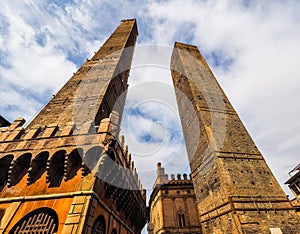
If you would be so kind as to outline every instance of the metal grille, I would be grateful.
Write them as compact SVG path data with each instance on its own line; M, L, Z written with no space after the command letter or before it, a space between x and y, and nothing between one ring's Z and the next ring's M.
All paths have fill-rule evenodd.
M15 227L8 233L11 234L55 234L57 230L58 225L58 221L56 217L52 217L54 216L50 212L46 212L42 209L39 209L39 210L32 212L27 215L15 225Z
M105 231L105 221L103 217L104 216L101 216L97 218L93 226L92 231L93 234L103 234L107 233Z

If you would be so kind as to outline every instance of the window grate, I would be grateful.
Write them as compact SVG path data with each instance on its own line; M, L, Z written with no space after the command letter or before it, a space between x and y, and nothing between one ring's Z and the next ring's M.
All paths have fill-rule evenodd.
M30 213L27 215L17 223L13 229L8 233L11 234L55 234L57 230L58 224L58 220L49 212L42 210L44 209L40 209Z
M99 216L96 220L93 226L92 231L91 233L96 234L104 234L106 233L105 228L106 230L105 220L103 216Z

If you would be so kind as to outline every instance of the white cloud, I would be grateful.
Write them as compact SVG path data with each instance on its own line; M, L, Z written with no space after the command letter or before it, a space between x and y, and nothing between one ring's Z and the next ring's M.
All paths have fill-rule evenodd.
M166 49L166 47L146 45L141 47L137 47L134 62L129 81L129 87L125 109L122 120L122 127L121 132L125 137L125 141L129 146L129 150L131 153L143 182L143 186L150 190L155 180L157 162L161 162L169 173L188 172L187 167L188 163L179 119L173 86L171 84L170 70L165 67L169 62L170 55L165 60L161 60L161 57L165 58L170 52L170 48ZM146 53L142 57L142 51ZM156 51L160 51L158 56Z
M162 44L172 46L176 40L197 45L205 55L215 74L267 160L273 172L282 184L288 178L287 173L298 161L299 133L300 125L297 117L300 113L299 107L300 97L298 89L300 80L298 71L300 48L299 1L249 1L247 6L241 1L167 1L132 2L119 1L112 3L108 1L71 1L61 5L44 1L17 1L1 1L0 26L0 95L1 99L0 111L11 118L16 118L20 115L31 116L53 92L63 85L85 58L91 56L116 27L121 19L138 17L139 36L137 41L141 44L146 43ZM166 52L160 53L155 48L142 52L136 62L141 61L141 57L153 58L146 66L133 69L130 80L133 87L153 80L167 85L171 81L167 63L163 62L171 50L159 48ZM168 120L175 119L172 112L155 109L149 105L143 111L155 114L151 117L160 118L164 126L170 126ZM184 148L180 147L175 153L169 141L164 151L157 155L157 160L164 155L184 155ZM172 107L176 106L172 97L156 90L151 95L156 98L159 96ZM152 96L141 92L129 93L128 107L135 105L134 98L143 96L147 98ZM171 173L180 160L174 160L177 164L168 164L166 170ZM150 69L151 63L163 63L162 68ZM146 121L145 125L151 129L151 121ZM154 135L158 139L160 134L155 130ZM144 124L141 119L135 124ZM140 52L136 49L136 58ZM150 144L149 148L158 146Z
M300 130L300 125L297 117L300 113L300 96L299 92L300 80L298 69L299 65L300 40L299 1L269 1L251 2L249 6L243 5L241 1L204 1L200 2L192 1L187 4L181 1L173 1L161 3L154 2L149 8L148 17L155 19L152 27L154 36L153 41L176 40L174 30L184 22L194 25L192 43L198 46L207 58L217 78L239 113L248 129L261 150L275 175L279 180L286 192L291 193L283 183L288 178L287 171L299 162L297 148L300 144L300 137L296 133ZM218 66L211 54L212 52L225 57L225 62L230 61L229 65L222 63Z

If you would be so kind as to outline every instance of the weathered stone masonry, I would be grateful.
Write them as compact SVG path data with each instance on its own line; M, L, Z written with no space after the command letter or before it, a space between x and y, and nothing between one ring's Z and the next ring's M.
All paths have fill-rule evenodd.
M88 233L140 233L146 222L146 194L138 178L137 172L123 137L119 135L120 123L127 91L127 82L137 35L136 20L123 20L115 31L94 56L83 65L33 120L27 127L23 127L26 120L19 118L8 126L0 129L0 233ZM158 168L160 173L151 197L151 220L157 233L166 231L175 232L199 232L199 222L203 233L300 233L299 218L266 163L196 46L176 43L171 60L171 71L190 163L192 180L186 177L168 180L162 169ZM198 211L191 202L195 200L195 195Z
M175 43L171 61L171 69L182 126L185 139L198 206L199 216L203 233L270 233L270 228L280 228L283 233L300 233L300 225L299 220L286 196L267 165L262 155L251 138L228 99L222 90L197 47L180 43ZM181 92L185 95L193 106L193 110L188 110L182 97ZM195 128L198 123L199 127Z
M132 56L137 34L136 20L124 20L116 30L95 55L83 65L27 127L23 127L25 120L20 118L14 121L9 127L0 129L0 202L1 218L0 233L68 233L133 233L140 233L146 221L145 211L146 207L145 203L146 195L139 180L134 163L122 136L118 136L127 87L127 82Z

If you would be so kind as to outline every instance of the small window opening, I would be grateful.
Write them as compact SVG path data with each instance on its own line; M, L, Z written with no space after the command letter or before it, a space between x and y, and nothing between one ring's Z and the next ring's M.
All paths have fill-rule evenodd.
M178 223L180 227L185 227L186 226L185 217L184 213L181 211L182 212L178 212Z

